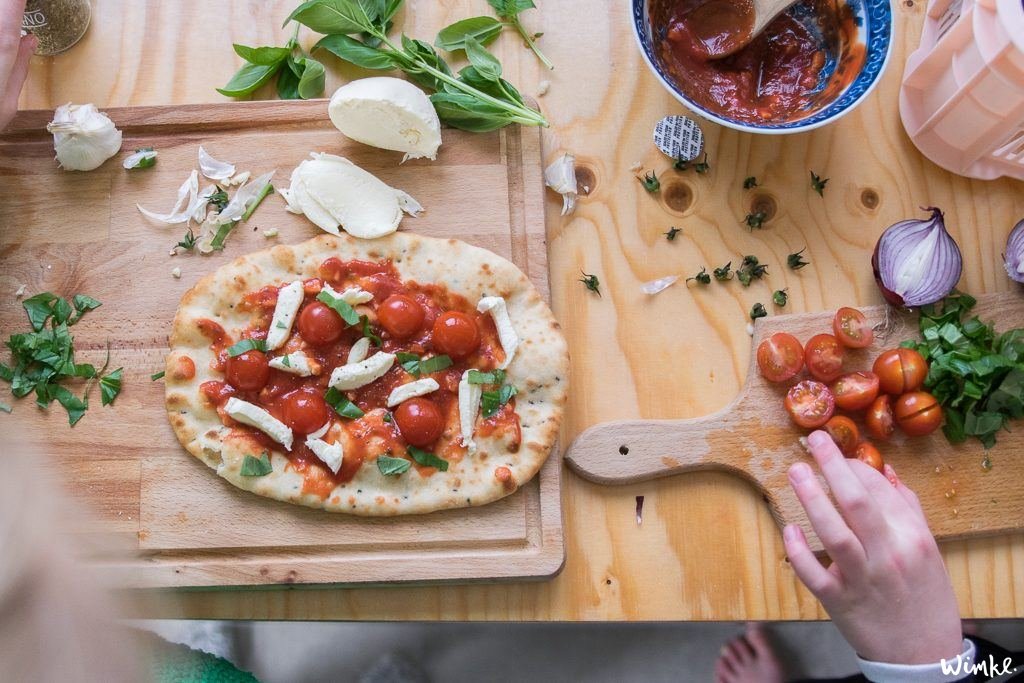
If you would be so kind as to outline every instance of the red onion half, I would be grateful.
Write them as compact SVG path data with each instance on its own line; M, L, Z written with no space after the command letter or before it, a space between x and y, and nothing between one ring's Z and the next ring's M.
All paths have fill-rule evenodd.
M926 220L905 220L890 226L880 237L872 257L872 265L876 281L885 299L894 306L917 307L937 302L947 296L959 281L962 271L962 257L959 247L945 228L942 210L930 206L931 217Z
M1004 258L1004 264L1010 278L1020 283L1024 283L1024 220L1021 220L1013 229L1008 238Z

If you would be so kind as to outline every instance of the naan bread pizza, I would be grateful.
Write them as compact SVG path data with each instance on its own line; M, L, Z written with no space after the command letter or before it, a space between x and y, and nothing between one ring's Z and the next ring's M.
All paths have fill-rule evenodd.
M235 486L277 500L357 515L382 516L482 505L512 493L536 474L555 445L566 396L568 355L561 329L536 289L516 266L491 252L457 241L397 233L373 242L325 235L295 246L279 246L239 258L203 279L183 297L173 324L165 374L168 417L182 446Z

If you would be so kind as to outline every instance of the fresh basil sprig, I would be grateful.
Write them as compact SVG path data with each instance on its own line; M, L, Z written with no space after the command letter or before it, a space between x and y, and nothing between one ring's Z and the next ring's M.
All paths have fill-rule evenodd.
M541 37L541 33L530 34L523 26L518 16L522 11L537 7L532 0L487 0L500 18L507 20L520 35L526 44L535 54L542 63L549 69L555 69L550 61L539 49L535 41Z
M499 19L505 19L508 23L502 22L497 18L489 16L480 16L463 19L442 29L435 40L435 46L446 51L467 50L467 38L471 37L483 45L487 45L498 37L504 28L509 27L517 31L528 46L548 69L554 69L553 64L540 50L535 41L543 34L538 33L530 34L524 27L517 16L524 10L537 7L531 0L488 0Z
M284 47L269 46L253 47L237 44L233 45L236 54L247 62L233 76L225 86L217 89L223 95L239 98L248 96L277 76L277 93L281 99L309 99L321 96L325 85L325 69L321 63L305 54L297 43L298 25L293 36Z
M484 47L483 42L470 32L463 32L460 39L470 64L456 75L430 44L403 35L397 43L386 36L393 17L403 0L309 0L300 5L285 21L295 21L325 36L313 47L312 53L323 48L343 60L364 68L378 70L402 69L416 84L435 91L431 99L441 120L453 127L474 132L487 132L514 123L546 127L549 123L541 113L527 106L517 89L502 78L500 62Z

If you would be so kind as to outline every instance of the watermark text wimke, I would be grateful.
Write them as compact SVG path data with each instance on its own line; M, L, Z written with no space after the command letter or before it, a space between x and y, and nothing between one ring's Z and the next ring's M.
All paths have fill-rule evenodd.
M958 655L955 660L941 660L941 670L944 675L966 675L970 674L981 675L987 678L1001 677L1013 673L1016 669L1012 668L1012 659L1007 657L1001 663L996 661L994 656L989 655L988 659L976 662L969 657Z

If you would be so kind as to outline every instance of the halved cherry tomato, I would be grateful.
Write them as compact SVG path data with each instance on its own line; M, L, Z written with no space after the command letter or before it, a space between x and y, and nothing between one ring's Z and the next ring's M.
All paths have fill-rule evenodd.
M891 397L887 395L881 395L876 398L865 416L865 422L868 432L875 438L881 440L888 440L895 431L895 420L891 403Z
M856 448L854 452L854 457L862 462L869 465L878 471L883 473L884 462L880 452L874 445L868 442L861 442Z
M938 429L943 420L943 411L936 398L927 392L918 391L902 395L895 401L893 409L897 425L907 434L911 436L923 436L931 433Z
M827 386L819 382L809 380L805 380L791 387L787 393L784 403L786 408L794 422L802 428L811 429L822 427L833 415L835 406L833 397Z
M918 390L923 385L928 373L928 364L922 355L914 349L900 347L883 352L876 360L873 366L873 372L879 376L881 392L896 396Z
M853 308L845 307L839 309L835 315L833 322L833 328L835 335L844 346L851 348L864 348L870 346L874 338L873 330L863 313Z
M757 351L757 360L760 373L771 382L783 382L792 378L802 369L804 362L804 351L802 345L793 335L779 331L764 340L759 345Z
M305 341L314 346L324 346L336 342L342 335L344 328L344 323L338 313L319 301L314 301L303 308L298 318L297 325L300 334Z
M805 363L810 374L816 379L823 382L830 382L841 376L844 353L843 348L835 336L826 334L818 334L809 340L805 348Z
M394 294L383 301L377 311L378 319L380 323L389 334L397 339L404 339L410 337L420 329L424 321L425 312L422 306L410 297L399 294Z
M874 373L860 371L843 375L833 382L830 388L834 396L837 408L852 411L862 410L870 406L877 396L879 391L879 379Z
M855 423L848 417L840 415L836 415L829 419L824 425L824 429L832 438L841 451L848 456L852 454L857 447L860 440L860 436L859 431Z
M433 401L423 398L414 398L402 402L394 412L394 420L405 440L413 446L424 447L428 446L439 438L444 428L444 422L440 408Z
M328 422L331 416L331 410L318 391L310 389L300 389L286 394L282 399L283 422L298 434L305 435L315 432Z
M445 354L456 360L464 358L472 354L478 349L480 342L480 333L474 320L467 314L455 311L449 311L438 316L434 323L432 331L432 344L440 353Z
M244 391L257 391L261 389L267 384L270 374L269 362L266 355L262 352L257 350L251 350L235 356L227 358L225 376L228 382L237 389Z

